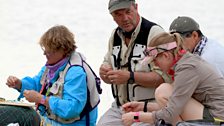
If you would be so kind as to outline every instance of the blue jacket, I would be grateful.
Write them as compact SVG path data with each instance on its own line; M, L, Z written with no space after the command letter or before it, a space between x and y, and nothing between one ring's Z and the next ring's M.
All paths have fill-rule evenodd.
M72 66L67 72L65 79L63 94L63 99L54 96L50 96L49 101L49 109L51 109L53 113L63 118L70 118L79 116L79 115L82 111L86 103L87 97L87 93L86 74L81 66ZM38 74L32 78L33 77L26 77L22 79L22 83L21 92L19 98L23 98L23 91L26 90L35 90L39 92L42 86L40 83L40 80L43 74L46 67L44 66ZM49 120L45 115L44 117L46 122L50 123L51 125L58 126L56 125L63 126L85 126L86 120L85 121L85 116L79 121L69 124L62 124L57 122L53 120ZM91 126L95 126L98 114L98 108L96 107L95 109L90 112L90 124ZM60 70L60 67L59 70L54 74L58 74ZM57 79L52 79L53 83Z

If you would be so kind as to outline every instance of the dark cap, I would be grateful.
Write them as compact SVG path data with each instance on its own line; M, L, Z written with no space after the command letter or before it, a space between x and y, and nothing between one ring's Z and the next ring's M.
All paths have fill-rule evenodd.
M135 3L135 0L110 0L109 3L108 8L110 13L111 13L116 10L128 8L130 7L132 3Z
M199 25L195 20L189 17L185 16L180 16L175 19L174 20L171 24L169 30L171 32L177 32L182 33L191 31L195 31L200 30Z

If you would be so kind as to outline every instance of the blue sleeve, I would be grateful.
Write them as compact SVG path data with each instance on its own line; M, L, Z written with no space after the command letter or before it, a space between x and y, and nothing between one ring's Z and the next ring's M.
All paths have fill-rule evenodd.
M65 77L64 87L63 94L63 99L53 96L50 96L49 101L49 106L52 112L62 118L68 119L69 118L78 117L82 111L85 106L87 99L87 93L86 74L81 66L72 66L67 72L66 76Z
M37 75L33 77L28 77L30 76L25 77L21 80L22 84L20 92L20 95L18 99L19 99L25 96L23 96L23 91L26 90L34 90L39 92L42 86L40 83L40 79L41 79L43 72L44 74L45 67L46 66L44 66Z

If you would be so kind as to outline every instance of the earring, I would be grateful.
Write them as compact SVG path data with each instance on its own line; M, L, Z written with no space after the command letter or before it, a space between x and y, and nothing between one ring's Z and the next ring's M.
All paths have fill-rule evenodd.
M182 49L177 52L182 55L186 53L186 50Z

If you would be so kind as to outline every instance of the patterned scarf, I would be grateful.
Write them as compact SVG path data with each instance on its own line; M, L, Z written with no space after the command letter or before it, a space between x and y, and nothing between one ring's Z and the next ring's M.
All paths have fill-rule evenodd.
M200 57L201 55L203 50L206 45L207 41L207 37L203 36L202 37L202 38L198 44L197 44L192 53L195 54L199 55Z

